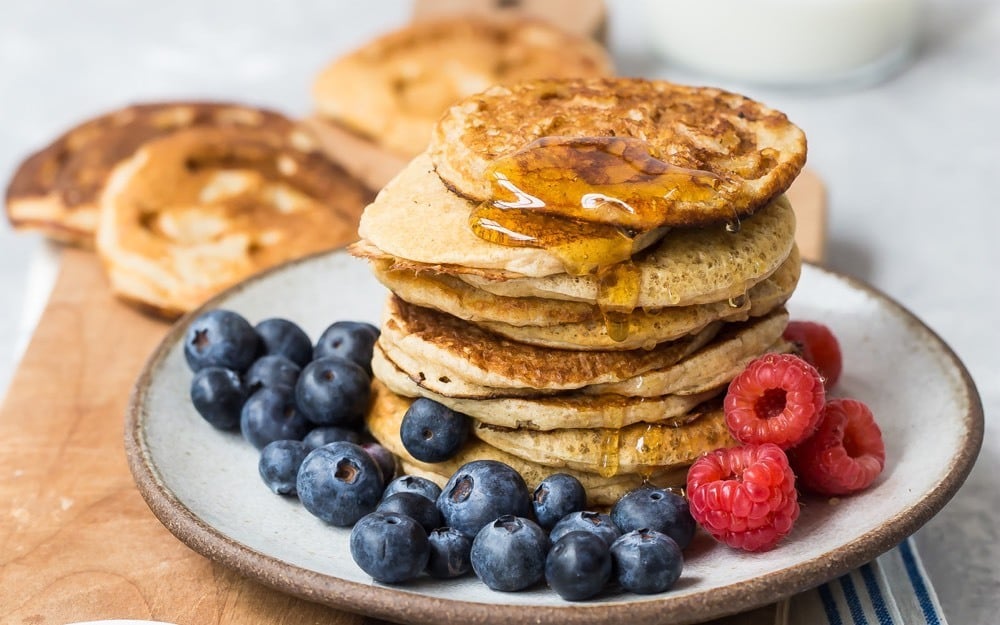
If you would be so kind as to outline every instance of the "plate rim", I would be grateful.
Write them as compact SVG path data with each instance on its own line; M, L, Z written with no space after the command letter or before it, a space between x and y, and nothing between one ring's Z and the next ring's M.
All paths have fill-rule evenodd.
M677 625L700 622L773 603L834 578L865 563L895 546L930 520L952 498L969 475L982 446L985 426L982 400L970 373L947 342L902 304L861 279L806 261L812 269L840 279L898 312L904 322L926 333L959 374L961 391L968 399L969 410L956 421L964 426L961 450L952 460L942 480L912 507L895 515L879 526L857 537L836 551L749 580L720 587L707 596L703 593L676 597L665 596L630 602L572 603L556 606L481 603L425 595L390 586L352 581L306 569L270 556L241 543L209 525L184 505L161 481L143 439L143 406L153 375L195 317L270 276L328 256L348 254L344 248L310 255L269 269L228 288L177 320L169 329L144 364L130 394L126 412L124 439L127 462L138 490L155 517L181 542L205 557L268 586L297 597L368 616L432 625L456 623L503 621L505 625L552 622L570 625L604 623L626 614L635 625L661 623L667 603Z

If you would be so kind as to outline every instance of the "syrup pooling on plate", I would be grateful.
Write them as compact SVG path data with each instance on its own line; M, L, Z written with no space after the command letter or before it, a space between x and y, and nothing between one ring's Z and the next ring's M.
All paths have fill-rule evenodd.
M673 204L680 202L699 202L717 199L722 178L710 172L679 167L658 159L644 140L626 137L552 137L537 139L520 150L496 160L487 171L493 195L473 211L469 222L478 237L501 245L544 248L558 257L570 275L597 275L599 284L598 299L609 337L619 342L629 335L628 315L637 305L640 275L630 260L636 248L636 239L661 228Z

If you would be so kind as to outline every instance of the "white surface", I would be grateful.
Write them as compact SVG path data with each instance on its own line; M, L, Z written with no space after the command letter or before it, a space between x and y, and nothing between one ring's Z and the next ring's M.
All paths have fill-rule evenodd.
M823 566L878 529L893 532L911 516L911 511L954 471L953 460L970 441L964 418L971 407L959 373L935 337L907 319L905 312L833 275L807 265L790 304L791 314L804 318L822 318L833 328L851 361L834 393L864 400L877 416L886 441L887 468L870 489L832 504L825 498L808 498L790 536L771 552L750 555L734 551L700 533L686 550L684 575L670 594L650 596L616 594L590 603L656 601L670 614L674 600L692 596L710 598L712 591L813 562ZM349 528L331 528L314 518L294 499L276 497L261 481L256 469L259 453L236 433L218 433L195 412L186 392L192 376L184 360L181 336L152 370L149 387L140 398L140 429L153 471L184 507L222 534L255 551L300 568L367 585L371 579L353 563L348 552ZM241 313L253 323L277 315L295 320L314 337L333 319L379 320L385 291L362 261L339 252L294 265L264 277L217 304ZM580 609L544 588L521 593L492 592L472 576L443 583L423 577L396 590L429 596L500 605L545 605ZM750 595L720 606L724 610L753 607L758 597ZM856 553L853 559L861 564L876 554ZM333 289L315 289L320 282L341 286Z
M925 17L926 32L912 67L894 79L871 89L849 92L766 91L725 84L786 111L810 136L810 164L824 177L830 190L830 266L865 278L902 302L941 334L965 361L981 389L987 416L986 444L968 484L950 505L918 534L918 544L947 616L955 623L990 623L1000 611L1000 537L996 515L1000 500L994 477L1000 474L1000 350L995 321L1000 302L998 283L1000 215L995 189L1000 159L1000 4L989 0L933 0ZM223 97L272 105L293 113L307 112L310 80L325 61L406 18L407 1L366 2L231 0L207 3L190 0L154 4L107 0L86 3L55 0L43 3L0 1L0 176L6 177L24 155L83 117L138 99L193 96ZM13 349L31 254L40 247L36 237L12 235L0 220L0 386L6 385L14 366ZM629 0L612 1L611 42L621 73L716 83L713 79L676 72L652 56L644 25L645 15Z

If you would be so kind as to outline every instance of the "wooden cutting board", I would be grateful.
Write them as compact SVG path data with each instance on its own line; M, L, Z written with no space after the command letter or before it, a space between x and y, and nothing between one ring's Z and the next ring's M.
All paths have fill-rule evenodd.
M325 623L335 625L356 625L381 622L285 596L244 578L196 554L172 536L152 515L134 486L123 455L122 426L127 397L143 363L168 327L112 299L97 259L88 252L68 248L62 252L58 278L49 301L0 410L0 624L53 625L100 619L153 619L184 625ZM800 218L800 242L805 258L821 259L825 208L822 187L817 177L808 174L791 190ZM762 625L783 622L781 606L773 606L722 621L729 624ZM345 242L354 235L345 231Z

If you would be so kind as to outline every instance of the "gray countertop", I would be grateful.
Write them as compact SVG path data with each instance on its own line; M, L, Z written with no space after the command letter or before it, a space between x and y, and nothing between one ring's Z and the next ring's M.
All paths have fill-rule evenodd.
M637 2L611 1L610 43L621 73L717 83L758 98L784 111L808 133L810 165L824 177L830 190L829 266L869 281L906 306L940 334L964 360L979 387L986 410L986 442L971 477L955 499L916 536L945 613L953 623L992 623L1000 611L1000 534L995 514L1000 508L1000 492L993 480L1000 472L1000 343L995 325L1000 304L1000 244L1000 204L996 192L1000 166L1000 4L986 0L940 0L928 3L921 47L912 65L893 79L876 86L854 91L779 91L744 86L680 73L650 55ZM80 119L132 101L161 98L214 97L264 104L296 114L308 112L310 80L326 61L407 19L409 2L242 1L149 3L55 0L43 3L0 0L0 176L6 179L22 157ZM3 222L0 232L0 387L5 387L16 364L15 350L30 261L42 245L37 236L13 234Z

